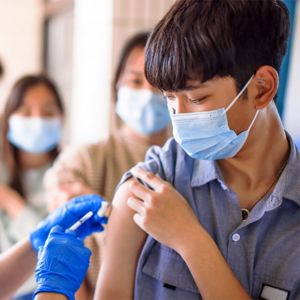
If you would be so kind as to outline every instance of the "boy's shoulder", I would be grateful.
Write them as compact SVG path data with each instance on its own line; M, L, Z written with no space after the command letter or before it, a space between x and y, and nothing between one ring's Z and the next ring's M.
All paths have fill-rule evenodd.
M178 181L179 177L181 179L191 176L195 160L187 155L185 152L175 140L174 138L170 138L162 147L156 146L152 146L147 152L144 162L140 163L139 162L139 166L153 173L159 175L163 179L173 184Z
M175 140L174 138L169 138L163 146L159 146L153 145L155 146L150 147L146 154L145 161L150 160L148 159L158 158L162 160L175 160L179 157L183 157L187 155L186 154L182 148L180 146Z

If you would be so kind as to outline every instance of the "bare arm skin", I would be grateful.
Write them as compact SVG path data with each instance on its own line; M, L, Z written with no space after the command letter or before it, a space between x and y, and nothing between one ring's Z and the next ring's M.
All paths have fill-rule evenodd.
M61 294L53 293L40 293L33 299L38 300L68 300L67 297Z
M6 299L10 297L25 281L34 271L36 264L36 254L33 249L28 239L24 239L16 244L10 249L4 253L0 255L0 282L1 292L0 299Z
M84 280L80 287L78 291L76 292L75 297L76 300L87 300L92 299L92 295L91 294L90 289L87 284Z
M138 258L146 237L146 233L139 228L134 222L133 219L134 211L127 206L127 199L132 195L128 189L131 179L119 188L113 200L113 207L107 229L107 236L105 244L103 261L99 275L94 299L109 300L114 299L133 300L134 278Z

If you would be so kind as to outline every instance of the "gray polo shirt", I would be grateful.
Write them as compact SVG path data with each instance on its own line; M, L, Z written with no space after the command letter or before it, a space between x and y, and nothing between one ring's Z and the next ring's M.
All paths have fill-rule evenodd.
M222 178L217 165L215 161L204 161L191 159L173 139L169 140L163 148L153 147L148 151L145 161L138 165L151 172L156 173L163 179L168 181L182 194L189 203L202 225L209 233L216 243L230 267L243 286L254 299L300 299L300 154L289 136L291 150L287 165L282 173L274 190L258 202L250 213L247 219L243 220L238 200L236 194L228 188ZM135 287L135 299L149 300L158 299L182 300L189 299L201 299L198 289L187 266L183 260L176 252L148 236L140 256L136 272ZM127 172L123 177L121 183L131 177L131 173Z

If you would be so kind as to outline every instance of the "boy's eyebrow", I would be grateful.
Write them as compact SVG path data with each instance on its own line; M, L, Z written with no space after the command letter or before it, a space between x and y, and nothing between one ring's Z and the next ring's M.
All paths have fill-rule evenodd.
M191 90L200 88L204 88L209 86L209 84L204 82L204 83L189 84L188 83L184 89L185 90Z
M180 90L182 91L189 90L194 90L200 88L204 88L209 86L209 84L204 82L205 83L203 83L187 84L184 89ZM164 95L169 92L173 92L171 91L166 91L162 90L162 92Z

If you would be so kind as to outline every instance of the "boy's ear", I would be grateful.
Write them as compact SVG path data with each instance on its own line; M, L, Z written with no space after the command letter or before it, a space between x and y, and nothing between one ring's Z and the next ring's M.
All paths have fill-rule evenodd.
M261 66L257 71L253 79L253 83L251 84L252 88L251 89L251 93L255 102L255 109L262 109L268 105L272 101L275 96L277 92L279 83L279 79L277 71L273 67L269 66Z

